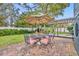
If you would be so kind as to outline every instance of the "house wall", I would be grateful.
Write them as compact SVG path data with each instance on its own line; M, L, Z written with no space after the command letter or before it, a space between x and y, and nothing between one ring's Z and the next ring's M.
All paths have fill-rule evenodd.
M56 29L54 30L57 32L70 32L67 30L68 26L71 26L74 22L74 18L66 18L64 19L55 20L55 23L58 24Z

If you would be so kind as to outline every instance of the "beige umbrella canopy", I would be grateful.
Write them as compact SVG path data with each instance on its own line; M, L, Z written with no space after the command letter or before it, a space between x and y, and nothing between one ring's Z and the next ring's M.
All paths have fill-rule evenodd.
M50 16L46 15L41 16L37 16L33 15L35 16L28 16L25 20L26 22L32 25L37 25L44 24L48 24L52 19Z

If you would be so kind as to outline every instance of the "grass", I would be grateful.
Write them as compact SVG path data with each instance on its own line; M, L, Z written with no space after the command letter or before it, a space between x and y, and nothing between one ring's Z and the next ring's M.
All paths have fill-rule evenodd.
M58 34L69 34L69 32L58 32Z
M15 44L23 42L24 38L25 37L21 34L22 35L14 35L4 36L0 36L0 47L3 47L8 45Z

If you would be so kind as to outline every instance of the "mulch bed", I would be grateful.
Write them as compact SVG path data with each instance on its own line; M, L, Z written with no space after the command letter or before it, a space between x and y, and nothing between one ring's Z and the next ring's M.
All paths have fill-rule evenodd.
M48 44L47 46L43 45L39 46L40 45L28 46L30 47L25 47L22 49L21 50L23 54L21 55L26 55L31 56L36 55L34 56L40 55L38 56L42 55L40 56L47 55L53 55L51 54L55 52L50 49L54 49L55 45L54 47L53 44ZM50 54L50 52L51 52L51 53Z

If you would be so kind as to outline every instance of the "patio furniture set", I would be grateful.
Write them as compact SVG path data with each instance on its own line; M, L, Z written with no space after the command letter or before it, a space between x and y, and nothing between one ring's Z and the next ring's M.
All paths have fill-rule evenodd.
M28 45L47 45L53 41L50 40L54 39L54 35L52 34L34 34L30 35L25 35L24 37L25 39L25 43Z

